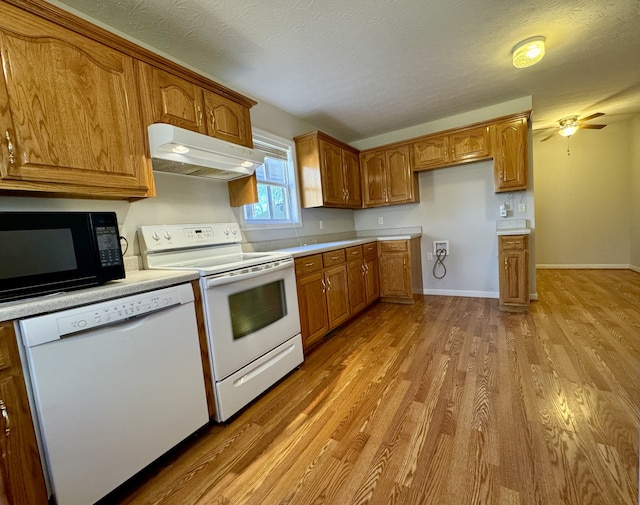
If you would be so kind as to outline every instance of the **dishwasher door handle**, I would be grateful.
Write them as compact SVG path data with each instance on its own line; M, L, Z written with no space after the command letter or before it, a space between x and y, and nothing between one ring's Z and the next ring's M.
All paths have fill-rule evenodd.
M227 273L217 277L211 277L206 279L206 287L209 288L253 278L268 274L277 271L292 267L294 262L291 260L284 260L272 266L262 265L256 270L252 271L250 270L245 273Z

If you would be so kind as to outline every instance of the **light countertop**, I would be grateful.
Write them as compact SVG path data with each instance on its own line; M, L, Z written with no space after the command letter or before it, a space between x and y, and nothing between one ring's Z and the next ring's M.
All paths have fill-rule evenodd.
M421 233L410 233L398 235L384 235L377 237L362 237L346 240L313 244L309 244L301 246L278 250L281 252L292 254L294 258L311 255L312 254L317 254L333 250L355 246L378 241L397 240L407 240L421 236Z
M529 228L503 228L505 229L501 229L497 230L497 234L498 236L505 235L527 235L531 234L531 229Z
M91 303L95 303L183 283L199 278L198 272L158 270L134 270L126 273L126 278L109 282L103 285L79 290L58 293L9 302L0 303L0 321L7 321L71 308Z

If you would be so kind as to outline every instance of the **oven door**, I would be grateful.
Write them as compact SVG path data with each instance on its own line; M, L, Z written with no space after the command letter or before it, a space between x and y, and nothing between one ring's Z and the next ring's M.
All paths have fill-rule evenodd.
M293 259L288 259L222 275L202 278L203 298L215 380L220 381L300 333L300 325Z

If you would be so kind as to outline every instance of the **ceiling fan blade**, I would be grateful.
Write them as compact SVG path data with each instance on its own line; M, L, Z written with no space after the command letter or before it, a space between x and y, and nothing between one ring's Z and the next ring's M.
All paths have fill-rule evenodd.
M591 115L584 118L579 119L579 122L588 121L595 118L600 117L606 115L603 113L595 113Z
M558 134L558 131L555 131L555 132L549 135L540 141L543 142L550 139L551 138L557 134Z
M601 129L608 125L600 124L580 124L579 127L581 129Z

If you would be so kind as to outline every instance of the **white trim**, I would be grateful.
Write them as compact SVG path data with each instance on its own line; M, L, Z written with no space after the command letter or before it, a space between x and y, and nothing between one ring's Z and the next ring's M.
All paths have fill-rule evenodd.
M626 264L539 264L535 266L538 269L633 269L632 265Z
M630 265L629 268L633 271L640 273L640 266Z
M499 293L491 291L479 291L457 290L424 289L423 290L423 294L428 295L451 296L467 297L478 298L499 298Z

